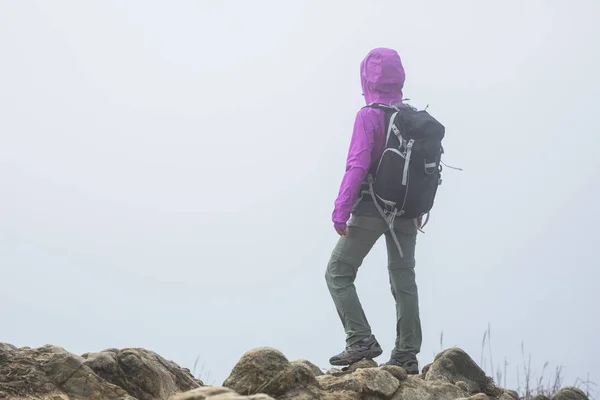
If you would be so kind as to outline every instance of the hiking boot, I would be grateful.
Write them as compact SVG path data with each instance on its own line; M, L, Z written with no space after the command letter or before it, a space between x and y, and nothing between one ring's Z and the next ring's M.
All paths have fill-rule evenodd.
M343 352L332 357L329 360L331 365L339 366L348 365L364 359L372 359L381 355L383 351L381 347L373 335L361 340L349 346L347 346Z
M383 365L392 365L401 367L409 374L419 374L419 370L418 363L417 359L415 355L408 353L410 354L396 355L392 356L390 360Z

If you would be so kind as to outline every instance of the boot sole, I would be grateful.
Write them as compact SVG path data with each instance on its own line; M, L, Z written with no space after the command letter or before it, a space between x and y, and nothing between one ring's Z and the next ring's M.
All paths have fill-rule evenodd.
M403 368L408 373L406 374L413 375L417 375L419 374L419 370L418 367L415 369L408 369L404 367L400 367Z
M380 348L376 349L371 349L357 354L353 357L344 359L336 360L330 360L330 365L337 366L347 366L362 360L372 360L377 357L381 355L384 351Z
M416 375L420 374L418 364L417 366L409 367L392 363L385 363L381 365L386 365L397 366L404 369L407 373L409 375Z

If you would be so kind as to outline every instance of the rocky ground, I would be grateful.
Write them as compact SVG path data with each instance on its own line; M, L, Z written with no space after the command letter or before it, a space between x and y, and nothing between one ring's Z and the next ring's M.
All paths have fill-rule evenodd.
M401 367L379 366L374 362L364 361L345 369L332 369L326 372L306 360L289 361L281 352L270 348L253 349L244 354L222 386L208 386L193 377L190 371L145 349L110 349L97 353L75 355L60 347L48 345L40 348L17 348L11 345L0 343L0 399L78 400L83 399L128 400L292 400L452 400L459 399L482 400L518 400L518 393L496 386L467 354L458 348L451 348L439 354L432 364L425 366L421 375L408 376ZM557 393L552 400L588 400L584 392L574 387L566 387ZM537 400L549 400L541 395Z

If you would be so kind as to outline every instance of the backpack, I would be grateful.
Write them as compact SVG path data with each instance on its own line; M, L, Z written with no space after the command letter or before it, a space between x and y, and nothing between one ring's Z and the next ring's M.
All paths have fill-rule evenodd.
M367 176L368 190L378 211L387 222L394 240L402 257L403 254L393 228L395 217L414 219L427 215L424 226L429 218L429 213L433 206L438 187L442 183L441 174L442 169L441 156L444 152L442 141L445 135L445 127L425 110L419 110L407 104L392 106L376 103L365 106L384 110L386 123L386 144L379 162L371 168Z

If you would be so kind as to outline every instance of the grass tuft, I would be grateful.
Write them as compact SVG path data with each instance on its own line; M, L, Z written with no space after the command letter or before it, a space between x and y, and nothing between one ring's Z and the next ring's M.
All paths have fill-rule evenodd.
M196 372L197 366L200 359L200 355L198 355L194 363L194 365L192 371L192 375L197 379L201 380L205 385L209 385L214 386L215 381L213 380L210 384L208 383L210 378L211 373L212 372L208 371L205 372L205 362L201 365L200 370L197 375Z
M531 354L526 355L524 342L521 342L521 358L522 366L516 365L517 392L520 400L531 400L538 395L542 395L552 398L560 389L564 387L563 365L556 366L551 374L548 372L549 362L544 362L539 377L535 378L531 363ZM491 339L491 326L489 323L487 329L484 333L481 345L480 366L485 372L495 379L497 384L507 388L507 374L509 363L505 356L503 369L499 364L495 369L493 361ZM599 386L590 379L589 374L585 380L577 378L573 385L568 385L578 388L584 392L590 399L594 400L594 390ZM486 359L486 343L488 352Z

